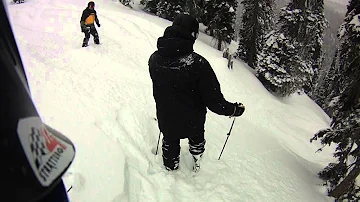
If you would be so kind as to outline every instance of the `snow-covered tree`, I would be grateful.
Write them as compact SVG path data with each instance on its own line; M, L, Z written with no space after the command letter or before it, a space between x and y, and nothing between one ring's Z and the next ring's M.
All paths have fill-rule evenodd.
M291 94L297 91L301 86L303 81L309 79L305 77L310 74L304 74L300 71L305 71L310 70L298 55L298 44L294 41L289 40L284 34L274 31L266 36L267 40L260 53L257 58L258 62L257 67L256 65L257 76L259 79L268 90L279 96L286 96Z
M156 14L157 16L173 21L177 15L184 12L185 8L185 3L187 2L180 0L159 0L158 4L156 6L157 11Z
M274 27L273 16L274 0L244 0L240 2L243 4L242 25L239 32L239 44L237 52L237 56L244 61L251 67L254 68L256 65L257 60L257 56L262 47L263 42L265 35L269 33Z
M210 23L213 18L215 17L216 13L215 3L214 1L206 0L203 5L204 5L204 12L201 16L201 21L205 26L209 26ZM208 28L208 29L204 31L209 31L211 36L213 36L213 30Z
M304 40L300 38L306 36L306 25L303 14L305 7L299 0L294 0L287 5L289 6L282 9L280 15L278 23L280 24L279 28L267 37L264 47L258 57L258 63L256 67L257 73L259 78L265 86L270 90L281 96L286 96L301 89L310 82L314 74L314 72L311 66L311 62L310 58L304 56ZM279 68L279 70L274 71L275 68ZM282 75L286 72L286 76Z
M333 60L329 69L324 77L321 82L318 83L312 95L312 97L317 104L330 116L332 116L332 113L335 107L334 104L336 100L338 95L340 94L339 90L339 86L337 80L338 80L340 75L340 71L338 68L338 50L336 50L334 56Z
M338 53L338 62L334 65L338 65L339 73L337 76L337 90L334 92L339 92L338 96L332 95L333 105L336 106L332 118L331 128L322 130L315 134L311 141L321 139L322 146L333 144L337 145L334 155L337 159L337 163L331 163L323 170L318 175L324 180L324 184L329 186L329 195L338 199L347 199L351 201L360 201L360 188L356 183L356 179L360 173L360 87L360 20L360 1L356 0L351 0L348 9L343 25L340 28L339 35L341 43L340 51Z
M303 39L303 37L306 36L306 16L307 18L306 11L306 0L292 0L286 7L282 8L280 12L279 17L280 18L279 23L281 27L281 31L287 36L291 39L297 39L298 42L301 42L306 39Z
M302 41L304 49L303 52L303 58L310 58L311 65L314 72L314 76L305 84L304 88L305 92L311 94L318 78L319 73L319 69L321 65L323 52L322 49L323 45L324 31L328 26L328 23L325 17L324 12L324 0L307 0L308 7L306 10L306 17L305 21L306 25L306 35L301 38L305 39Z
M307 43L311 40L310 33L308 27L308 20L309 16L307 4L308 1L304 0L294 0L289 3L287 7L281 10L279 23L281 26L280 31L295 45L297 50L296 57L300 60L299 63L300 65L297 67L291 67L298 73L294 73L291 75L298 78L294 78L297 82L301 82L295 84L300 91L304 86L310 85L311 82L314 75L314 71L312 67L312 61L308 50L307 49Z
M140 0L140 4L144 5L144 10L148 12L152 13L158 16L172 21L179 14L184 12L185 10L186 1L176 0ZM126 1L131 1L129 0L123 0Z
M129 6L131 1L133 0L119 0L120 2L121 3L126 6Z
M203 0L186 0L185 11L186 12L190 14L190 15L195 17L200 22L202 22L202 18L204 14L205 5L205 1Z
M238 0L215 0L211 3L213 3L213 7L215 10L214 17L209 21L208 26L208 31L214 35L218 42L218 46L217 47L220 51L222 47L222 43L225 42L230 43L234 36L234 24L236 15L237 1Z
M141 4L145 6L144 9L145 11L155 14L157 13L157 4L158 4L160 0L141 0L140 3Z

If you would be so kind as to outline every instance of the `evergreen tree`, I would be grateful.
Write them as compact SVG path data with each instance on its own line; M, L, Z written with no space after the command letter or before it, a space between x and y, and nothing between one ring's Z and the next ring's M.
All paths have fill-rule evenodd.
M311 94L318 78L319 70L322 61L322 57L323 51L322 51L324 32L325 28L328 27L328 23L325 17L324 12L324 0L310 0L312 1L307 1L308 7L306 11L307 16L306 21L306 37L302 37L306 40L303 40L304 48L305 46L303 53L305 58L310 58L311 65L314 72L314 76L310 80L305 83L304 88L305 92Z
M307 86L310 86L312 82L311 82L314 75L314 71L312 67L313 63L310 56L307 44L311 41L313 35L310 32L308 25L308 20L310 16L308 11L309 9L309 1L305 0L294 0L289 3L287 7L281 11L279 23L281 26L280 30L296 47L297 51L296 56L299 60L298 62L299 66L295 67L292 67L294 71L290 74L294 77L294 85L300 90Z
M144 9L145 11L155 14L157 13L157 4L158 4L160 0L141 0L140 3L140 4L145 6Z
M205 1L204 6L204 12L201 18L202 23L207 27L205 31L206 32L211 36L214 36L213 30L215 30L209 26L212 24L210 24L211 20L215 17L216 13L215 2L213 1Z
M267 40L262 50L258 56L258 65L256 66L257 76L266 88L271 92L279 96L283 97L291 94L295 92L300 88L301 81L306 79L299 76L300 75L299 70L301 66L301 70L307 70L306 63L302 62L298 55L297 43L290 40L283 34L277 31L273 31L267 36Z
M265 35L269 33L274 25L273 20L273 16L274 0L244 0L240 2L244 5L243 6L242 25L239 32L239 44L237 52L237 56L241 59L245 61L250 67L255 68L257 60L257 56L261 48Z
M199 22L202 22L202 18L204 14L205 6L205 1L203 0L186 0L185 11L185 12L189 13L189 14L197 19L198 19Z
M119 0L120 2L121 3L126 6L129 6L131 1L132 0Z
M331 117L332 117L337 108L336 103L338 102L339 96L341 93L341 86L340 82L341 78L341 71L342 71L339 67L339 61L340 57L339 54L339 50L336 50L334 56L333 60L329 69L322 82L317 84L319 85L316 87L316 91L314 93L314 101Z
M233 38L234 34L234 24L236 15L237 1L238 0L214 0L213 3L215 11L215 14L213 18L209 21L208 25L208 29L214 36L217 39L218 43L218 47L217 45L218 50L221 50L223 42L230 43Z
M322 57L322 50L324 30L328 25L327 21L324 15L324 0L294 0L289 3L286 9L286 12L282 12L280 16L282 23L282 29L287 37L294 40L298 41L300 46L298 47L300 56L307 65L307 66L313 70L306 71L311 73L314 75L309 75L306 77L310 79L308 79L303 81L303 85L302 87L306 92L311 93L318 75L319 67L321 65Z
M306 35L306 4L306 0L292 0L287 6L286 8L282 8L280 12L279 19L280 17L279 23L281 27L281 31L290 39L292 40L296 40L300 43L307 39L303 39Z
M333 104L336 108L333 114L332 119L331 128L322 130L315 134L311 141L321 139L321 142L324 147L333 143L337 145L334 155L337 159L337 163L330 163L324 170L319 173L320 178L324 180L324 184L329 186L329 195L338 199L347 199L351 201L356 201L360 200L360 188L356 185L355 181L360 172L360 87L360 31L360 2L357 0L351 0L349 5L344 24L340 28L339 36L341 41L341 46L339 52L337 65L340 70L337 79L338 84L337 88L338 96L332 96L337 98Z
M313 98L316 103L330 116L331 116L330 107L329 103L331 102L332 96L330 95L339 95L339 93L336 89L337 84L336 79L337 79L337 75L339 75L339 70L337 69L338 65L335 64L337 64L338 54L338 50L336 50L332 63L323 80L317 84L315 91L313 94Z
M280 15L278 23L280 24L280 28L274 31L274 33L268 36L264 47L258 57L258 63L256 67L257 73L259 78L268 90L272 91L281 96L286 96L303 88L312 78L314 73L312 68L310 59L308 57L304 57L304 43L300 36L304 37L307 31L302 9L305 9L304 1L293 0L293 1L289 3L287 7L282 9ZM274 71L274 68L279 68L279 70ZM282 74L286 72L286 76Z
M185 7L185 3L187 2L180 0L159 0L158 4L156 6L157 11L156 14L158 16L164 18L168 20L173 21L178 14L183 13L184 13Z

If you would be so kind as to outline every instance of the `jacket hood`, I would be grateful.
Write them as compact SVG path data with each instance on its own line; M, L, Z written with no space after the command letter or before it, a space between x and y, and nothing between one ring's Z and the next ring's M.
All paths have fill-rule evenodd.
M195 40L191 33L176 25L171 25L173 26L170 26L165 29L164 36L160 37L157 42L158 53L162 56L167 57L178 57L182 56L187 55L193 52L193 47Z

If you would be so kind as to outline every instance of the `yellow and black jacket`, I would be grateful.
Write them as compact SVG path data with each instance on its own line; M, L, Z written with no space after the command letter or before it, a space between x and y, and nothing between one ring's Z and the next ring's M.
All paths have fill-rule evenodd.
M93 9L86 8L83 12L81 18L80 22L82 25L89 26L94 26L94 21L99 27L99 20L98 20L96 11Z

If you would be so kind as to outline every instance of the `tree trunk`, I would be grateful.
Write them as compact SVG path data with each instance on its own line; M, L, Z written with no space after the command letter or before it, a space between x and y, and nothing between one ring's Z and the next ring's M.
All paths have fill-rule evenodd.
M194 18L196 16L195 11L195 6L193 0L188 0L187 3L188 8L189 10L189 14L193 16Z
M217 49L221 51L222 43L222 41L219 37L218 41L218 45Z
M356 164L355 166L339 185L334 188L329 194L331 196L337 199L346 193L352 184L360 173L360 160L357 160Z
M210 29L210 36L214 36L214 32L213 29Z
M259 9L259 5L257 0L257 2L253 12L253 22L254 24L252 30L252 34L250 43L251 45L247 55L248 64L251 68L255 69L254 65L256 58L257 54L257 42L259 39L258 32L258 23Z

